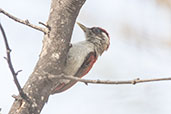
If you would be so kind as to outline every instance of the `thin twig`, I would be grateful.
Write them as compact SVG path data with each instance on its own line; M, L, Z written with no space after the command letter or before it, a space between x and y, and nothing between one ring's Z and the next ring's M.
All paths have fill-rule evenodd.
M103 80L93 80L83 79L71 76L61 76L65 79L69 79L78 81L86 83L97 84L134 84L132 85L139 83L149 82L160 81L171 81L171 77L167 78L163 78L149 79L145 79L141 80L138 78L133 80L121 81L117 81Z
M51 29L50 26L42 22L40 22L38 23L44 26L50 30Z
M119 81L102 80L96 80L82 79L77 77L71 76L66 76L63 74L62 74L58 76L53 75L49 74L48 75L49 79L53 79L52 80L57 78L58 79L66 79L73 80L81 82L88 84L88 83L95 84L115 84L113 85L122 84L132 84L134 85L138 83L152 82L161 81L171 81L171 77L165 78L148 79L139 80L141 79L139 78L133 80Z
M46 35L48 33L49 29L50 28L43 28L30 23L28 20L22 20L12 15L0 8L0 13L2 13L10 18L15 21L23 24L35 29L45 33Z
M24 93L21 87L17 78L18 73L22 70L17 71L19 72L15 72L15 71L12 64L11 59L11 58L10 54L11 50L9 46L5 32L0 22L0 27L4 40L6 48L6 51L7 57L4 58L8 61L7 62L9 67L14 79L14 81L16 85L18 90L21 97L24 98Z

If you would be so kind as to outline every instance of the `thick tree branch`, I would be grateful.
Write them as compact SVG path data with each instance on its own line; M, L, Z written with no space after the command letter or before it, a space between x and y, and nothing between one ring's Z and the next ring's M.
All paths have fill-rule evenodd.
M48 27L50 27L50 29L49 33L44 35L43 44L42 50L40 54L39 59L35 67L33 72L28 79L23 88L24 93L28 96L31 103L24 101L20 102L16 100L14 102L10 110L9 114L40 114L41 111L51 93L51 89L54 87L54 83L58 83L59 80L56 80L56 82L54 82L48 79L48 77L42 72L47 72L56 76L57 76L61 73L65 63L66 55L68 52L71 37L76 18L77 17L80 10L85 1L86 0L52 0L51 5L49 17L47 23Z
M48 78L55 81L55 79L65 79L74 80L76 81L85 83L87 85L88 83L95 84L111 84L115 85L124 84L132 84L134 85L138 83L152 82L161 81L171 81L171 77L166 78L162 78L148 79L142 79L138 78L133 80L117 81L103 80L96 80L82 79L77 77L71 76L66 76L63 74L62 74L58 76L53 75L49 74L48 73Z
M6 50L7 57L4 59L6 59L11 72L13 76L14 81L16 85L20 95L22 98L25 98L25 95L21 87L17 78L18 73L22 71L20 70L16 72L15 71L12 64L11 59L11 54L10 56L11 50L9 46L5 32L0 22L0 30L1 30L4 41L5 42Z
M2 13L10 18L15 21L23 24L35 29L45 33L46 35L48 33L49 29L47 28L43 28L30 23L28 20L22 20L12 15L0 8L0 13Z

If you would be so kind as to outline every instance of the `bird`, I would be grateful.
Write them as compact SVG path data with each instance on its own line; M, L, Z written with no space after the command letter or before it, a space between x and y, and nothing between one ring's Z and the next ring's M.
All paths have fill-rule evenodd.
M63 72L64 75L68 76L72 76L76 77L81 78L87 74L91 69L98 58L100 56L104 53L103 52L108 50L110 43L110 39L109 35L105 29L98 27L87 27L82 24L78 22L77 23L79 26L83 31L85 35L85 40L71 45L66 58L65 66ZM60 79L59 83L53 88L51 94L53 94L60 93L65 91L74 85L77 81L74 80Z

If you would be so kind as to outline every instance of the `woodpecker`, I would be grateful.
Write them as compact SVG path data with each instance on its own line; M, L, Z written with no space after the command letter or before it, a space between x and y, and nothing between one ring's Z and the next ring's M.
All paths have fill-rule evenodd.
M85 41L82 41L71 45L71 47L69 50L66 60L65 69L64 67L63 73L68 76L72 76L81 78L87 74L90 70L96 61L98 57L102 55L104 51L106 51L108 48L110 44L110 38L108 33L103 29L99 27L94 27L90 28L85 26L82 24L77 22L77 23L84 32L86 37ZM77 81L62 79L61 79L59 84L52 90L52 94L59 93L64 91L68 89L74 85Z

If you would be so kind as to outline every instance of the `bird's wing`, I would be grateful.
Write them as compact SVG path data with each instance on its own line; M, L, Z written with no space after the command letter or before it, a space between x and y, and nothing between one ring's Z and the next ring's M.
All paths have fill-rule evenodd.
M95 62L96 62L97 58L97 56L95 52L90 52L85 59L83 63L74 76L77 77L81 78L82 77L88 73L92 67ZM71 80L73 81L71 81L68 83L67 84L63 83L62 83L56 87L54 91L53 90L52 94L57 93L63 92L64 91L68 89L74 85L77 81Z
M95 52L90 52L85 59L83 63L74 76L81 78L82 77L88 73L96 61L97 60L97 56Z

